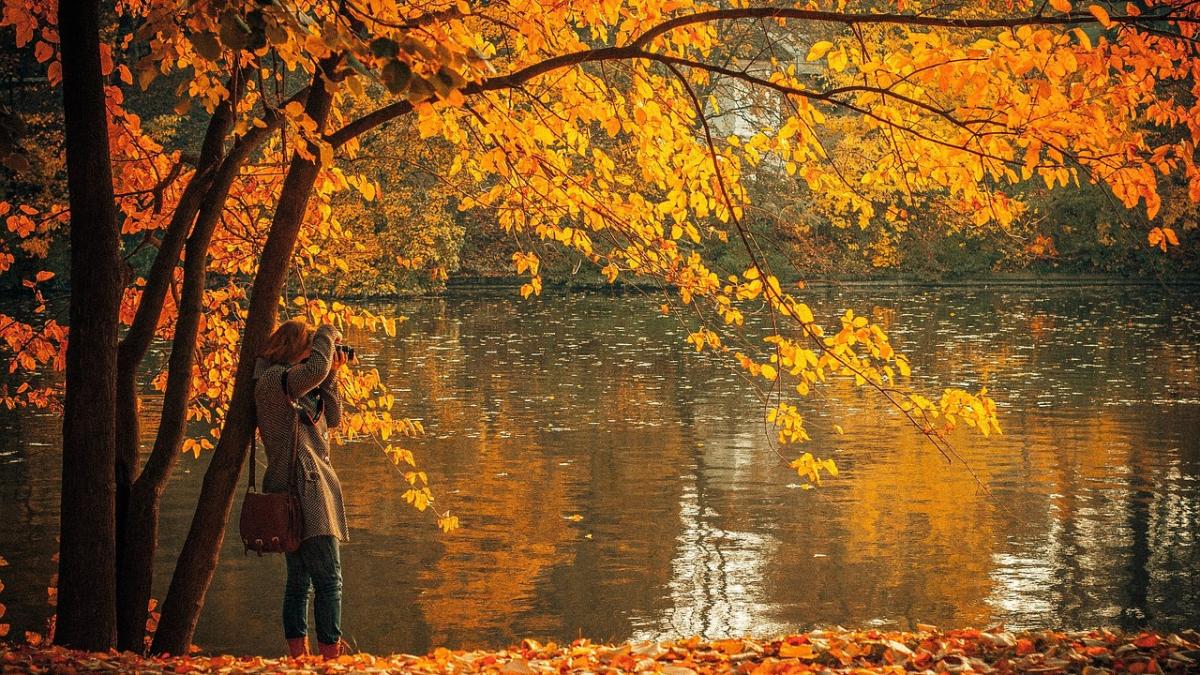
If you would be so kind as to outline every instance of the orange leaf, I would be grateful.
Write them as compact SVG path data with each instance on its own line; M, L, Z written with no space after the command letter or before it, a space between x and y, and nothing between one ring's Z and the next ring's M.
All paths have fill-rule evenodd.
M794 645L785 643L780 646L779 652L779 656L783 658L792 658L811 659L815 658L815 654L813 648L810 644L806 644Z
M1162 251L1166 252L1166 239L1162 228L1156 227L1148 231L1147 239L1150 246L1158 246Z
M1113 23L1106 9L1098 5L1093 4L1088 7L1088 11L1096 18L1103 27L1110 28Z
M1156 647L1160 640L1159 636L1155 634L1144 634L1133 641L1134 645L1140 648L1144 648L1148 649Z
M724 653L729 656L741 653L745 650L744 642L739 639L728 639L714 642L711 644L715 649Z
M39 41L35 46L35 58L38 63L43 63L50 59L54 55L54 50L52 46L44 41Z

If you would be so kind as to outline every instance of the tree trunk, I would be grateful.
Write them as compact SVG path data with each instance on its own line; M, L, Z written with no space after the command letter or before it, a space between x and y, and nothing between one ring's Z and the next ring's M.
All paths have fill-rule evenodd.
M130 615L126 587L133 579L123 573L127 551L138 544L127 540L131 491L137 475L140 435L138 376L141 364L158 321L178 257L202 194L208 180L194 174L182 196L157 253L131 329L119 345L117 364L116 457L115 461L117 556L117 642L119 650L143 651L145 603L141 608L141 621ZM137 638L130 635L131 627Z
M127 477L125 487L131 485L137 474L138 445L140 437L137 410L137 374L153 337L186 239L198 212L206 200L215 175L224 157L224 142L234 123L234 106L244 88L242 84L244 79L239 68L226 84L232 96L217 107L206 128L196 169L180 197L151 266L132 324L119 345L118 362L118 411L117 432L118 454L118 488L121 488L121 473Z
M206 131L196 169L180 198L151 267L132 325L119 345L117 384L118 399L116 431L117 448L116 471L117 585L118 649L139 652L144 651L145 624L153 565L153 551L157 544L157 494L154 499L153 513L147 513L144 494L137 508L131 504L136 477L140 440L137 381L140 367L155 332L184 242L200 208L216 201L218 217L228 191L228 184L222 191L213 185L224 155L224 142L234 122L233 106L242 89L239 69L227 86L232 95L215 110ZM190 384L190 359L194 353L195 337L193 333L187 357L189 362L185 375ZM172 348L172 368L180 342L177 337ZM186 412L187 395L185 391L181 409ZM163 420L170 414L164 400ZM154 521L153 527L146 528L147 517ZM186 415L182 415L181 429L186 427Z
M70 214L70 331L66 359L66 391L64 412L58 607L56 643L77 649L104 650L112 646L115 635L115 430L118 315L121 290L119 242L111 172L106 109L99 50L99 4L97 0L62 1L58 10L63 85L64 119Z
M192 368L195 356L206 272L208 246L229 189L230 180L210 193L195 230L188 239L182 295L168 366L168 378L160 423L154 447L141 476L132 484L127 519L123 524L125 548L122 552L117 577L122 580L118 599L119 633L119 649L140 652L144 651L145 625L150 597L157 540L159 503L168 478L176 463L187 426L187 407L191 392Z
M187 408L191 394L192 372L203 309L203 293L205 289L209 246L222 214L230 189L251 149L259 144L247 135L224 161L208 194L186 246L184 277L177 321L168 366L168 375L160 423L154 446L144 469L132 488L127 520L124 524L125 549L117 575L122 581L117 611L121 619L119 649L140 652L144 650L145 627L158 539L157 535L160 500L168 479L178 459L187 428ZM265 137L273 126L251 132L256 136Z
M190 180L183 193L164 234L147 279L132 326L120 343L118 353L118 411L116 427L117 439L117 475L118 491L127 490L136 477L140 435L137 378L143 358L153 337L180 253L209 180L198 171Z
M221 435L206 473L195 514L168 591L151 651L156 654L183 654L191 642L208 587L215 571L235 490L255 427L253 400L253 370L256 357L274 328L279 299L306 208L319 171L319 165L296 154L292 158L253 284L232 397ZM318 130L323 129L329 115L331 100L321 73L333 71L336 60L325 60L317 69L305 106L306 113L317 125ZM315 157L317 148L309 148Z

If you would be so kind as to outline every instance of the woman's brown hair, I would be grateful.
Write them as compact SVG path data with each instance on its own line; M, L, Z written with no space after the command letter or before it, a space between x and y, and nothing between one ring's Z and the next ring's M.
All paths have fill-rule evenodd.
M303 319L293 319L285 322L278 327L268 339L261 353L261 357L272 363L280 363L289 364L295 361L310 345L312 338L313 330L307 326Z

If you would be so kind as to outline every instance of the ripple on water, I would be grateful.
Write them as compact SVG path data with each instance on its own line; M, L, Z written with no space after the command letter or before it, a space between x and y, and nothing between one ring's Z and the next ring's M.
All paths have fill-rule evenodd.
M986 440L956 432L951 463L878 401L837 382L800 405L814 442L778 455L760 405L728 365L685 344L686 329L637 298L600 295L544 296L533 302L488 293L404 302L399 311L410 317L397 337L355 335L397 398L396 413L422 420L429 435L404 441L428 473L438 502L460 517L465 529L447 537L403 501L407 484L373 444L358 441L335 451L354 539L344 550L347 631L363 649L421 651L435 644L500 646L527 634L565 642L581 634L604 640L647 639L670 635L771 634L821 624L908 627L918 621L944 624L1183 626L1200 623L1200 439L1200 345L1196 307L1185 300L1162 301L1153 292L1101 289L811 290L817 316L832 317L846 310L888 312L892 342L914 362L913 386L930 393L949 385L995 392L1005 434ZM13 565L4 569L5 599L15 631L40 628L56 530L58 417L4 412L1 416L0 551ZM243 557L230 536L196 641L214 650L275 653L281 572L276 560ZM184 456L164 502L162 560L176 556L197 497L205 461ZM807 490L785 463L804 449L837 459L842 476ZM170 569L162 564L156 583L165 588Z

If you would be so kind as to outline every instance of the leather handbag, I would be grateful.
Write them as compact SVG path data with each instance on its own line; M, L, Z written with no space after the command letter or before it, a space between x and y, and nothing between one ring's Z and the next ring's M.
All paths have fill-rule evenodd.
M298 550L301 544L302 514L298 494L297 469L298 457L299 412L294 418L289 466L288 491L276 493L258 492L256 488L256 442L252 441L248 487L241 510L239 522L241 538L245 546L245 552L256 551L260 557L265 553L289 553ZM287 373L285 369L282 381L284 392L295 409L296 403L287 388Z

